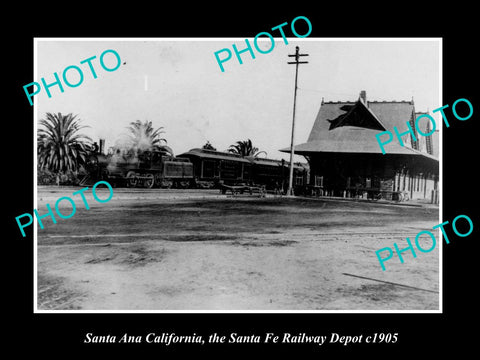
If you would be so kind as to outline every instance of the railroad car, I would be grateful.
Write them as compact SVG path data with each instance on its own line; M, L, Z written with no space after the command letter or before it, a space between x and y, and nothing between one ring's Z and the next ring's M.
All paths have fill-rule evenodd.
M93 153L90 157L87 163L87 169L91 178L98 178L113 182L116 186L143 187L151 188L155 186L162 187L174 187L185 188L193 186L193 165L188 159L175 157L167 151L161 149L150 151L123 151L117 148L113 154L105 155L101 153Z
M216 150L194 148L178 157L190 159L194 167L195 186L210 188L215 187L222 183L226 185L238 185L242 184L253 185L264 185L269 190L276 190L280 191L288 186L289 164L282 160L276 160L249 156L243 157L233 153L214 151ZM308 184L308 164L294 164L294 185L301 186Z
M112 154L105 155L100 151L93 152L87 163L87 169L91 180L99 179L108 181L117 186L139 187L188 188L218 188L221 184L230 185L256 185L263 186L268 190L273 190L279 193L285 191L288 186L289 166L284 160L275 160L248 156L244 157L232 153L196 148L175 157L170 150L160 148L154 151L123 151L116 148ZM308 165L296 163L294 167L294 187L300 187L308 184Z

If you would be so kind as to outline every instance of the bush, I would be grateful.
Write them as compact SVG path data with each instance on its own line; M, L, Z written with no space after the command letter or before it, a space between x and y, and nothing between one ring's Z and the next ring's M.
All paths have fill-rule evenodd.
M78 185L80 181L78 172L68 171L64 173L59 173L53 172L47 169L43 169L37 168L37 185L57 185L57 183L60 185Z

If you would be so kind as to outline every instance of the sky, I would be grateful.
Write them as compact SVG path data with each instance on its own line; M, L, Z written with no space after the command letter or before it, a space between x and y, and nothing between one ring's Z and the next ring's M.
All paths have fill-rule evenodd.
M254 145L274 159L288 159L288 155L277 150L290 146L295 78L295 65L287 64L298 45L301 53L310 54L301 60L310 62L299 66L296 111L295 144L306 142L322 101L356 101L361 90L366 90L368 100L376 101L409 100L414 99L416 111L431 111L441 106L441 42L437 39L359 39L288 38L288 45L281 38L275 38L275 45L270 53L262 54L253 47L253 39L249 39L255 55L254 60L248 52L241 54L243 64L239 63L234 54L231 59L223 64L225 72L221 71L213 53L227 47L233 54L232 43L240 50L245 48L245 38L193 39L50 39L40 38L36 40L35 81L45 78L46 83L54 82L54 71L62 78L63 70L72 64L82 68L84 80L77 88L65 86L62 94L57 86L50 87L51 99L43 89L34 99L37 122L48 112L67 114L72 113L87 126L82 132L98 142L99 137L106 139L106 148L114 145L125 133L129 122L151 120L155 128L163 127L165 137L176 155L204 145L208 141L221 152L237 141L251 139ZM110 48L120 54L121 64L116 71L106 72L99 63L99 55ZM79 62L96 55L92 62L98 77L93 78L87 64ZM105 56L106 67L113 67L116 61L111 53ZM271 46L270 40L266 38L258 43L264 51ZM78 82L75 72L70 70L67 78L73 83ZM306 161L300 155L295 161Z

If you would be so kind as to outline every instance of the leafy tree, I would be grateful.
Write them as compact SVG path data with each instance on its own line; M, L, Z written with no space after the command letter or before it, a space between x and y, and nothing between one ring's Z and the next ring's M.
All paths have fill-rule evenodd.
M249 156L257 157L260 153L262 153L266 154L266 152L264 151L258 151L259 149L258 148L253 146L252 142L249 138L245 141L237 141L236 144L230 145L228 152L241 155L242 157Z
M46 113L46 118L40 120L39 124L43 127L38 130L37 137L37 144L38 164L39 168L59 173L65 173L68 171L77 171L85 162L89 152L92 140L87 136L78 133L79 130L88 126L81 126L79 120L76 120L76 115L69 114L67 115Z

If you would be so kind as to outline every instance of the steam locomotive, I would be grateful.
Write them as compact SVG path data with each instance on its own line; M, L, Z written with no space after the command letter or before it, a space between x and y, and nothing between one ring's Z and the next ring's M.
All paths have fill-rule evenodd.
M215 188L222 184L229 185L263 185L268 190L278 190L285 189L288 183L289 165L283 160L275 160L263 158L245 157L236 154L196 148L175 157L168 147L159 147L153 150L143 151L128 150L124 152L117 148L113 154L105 155L97 151L93 153L88 160L87 165L88 177L92 180L100 179L105 180L116 186L138 187L185 188ZM308 165L296 163L294 167L294 185L301 186L308 184L309 172Z

